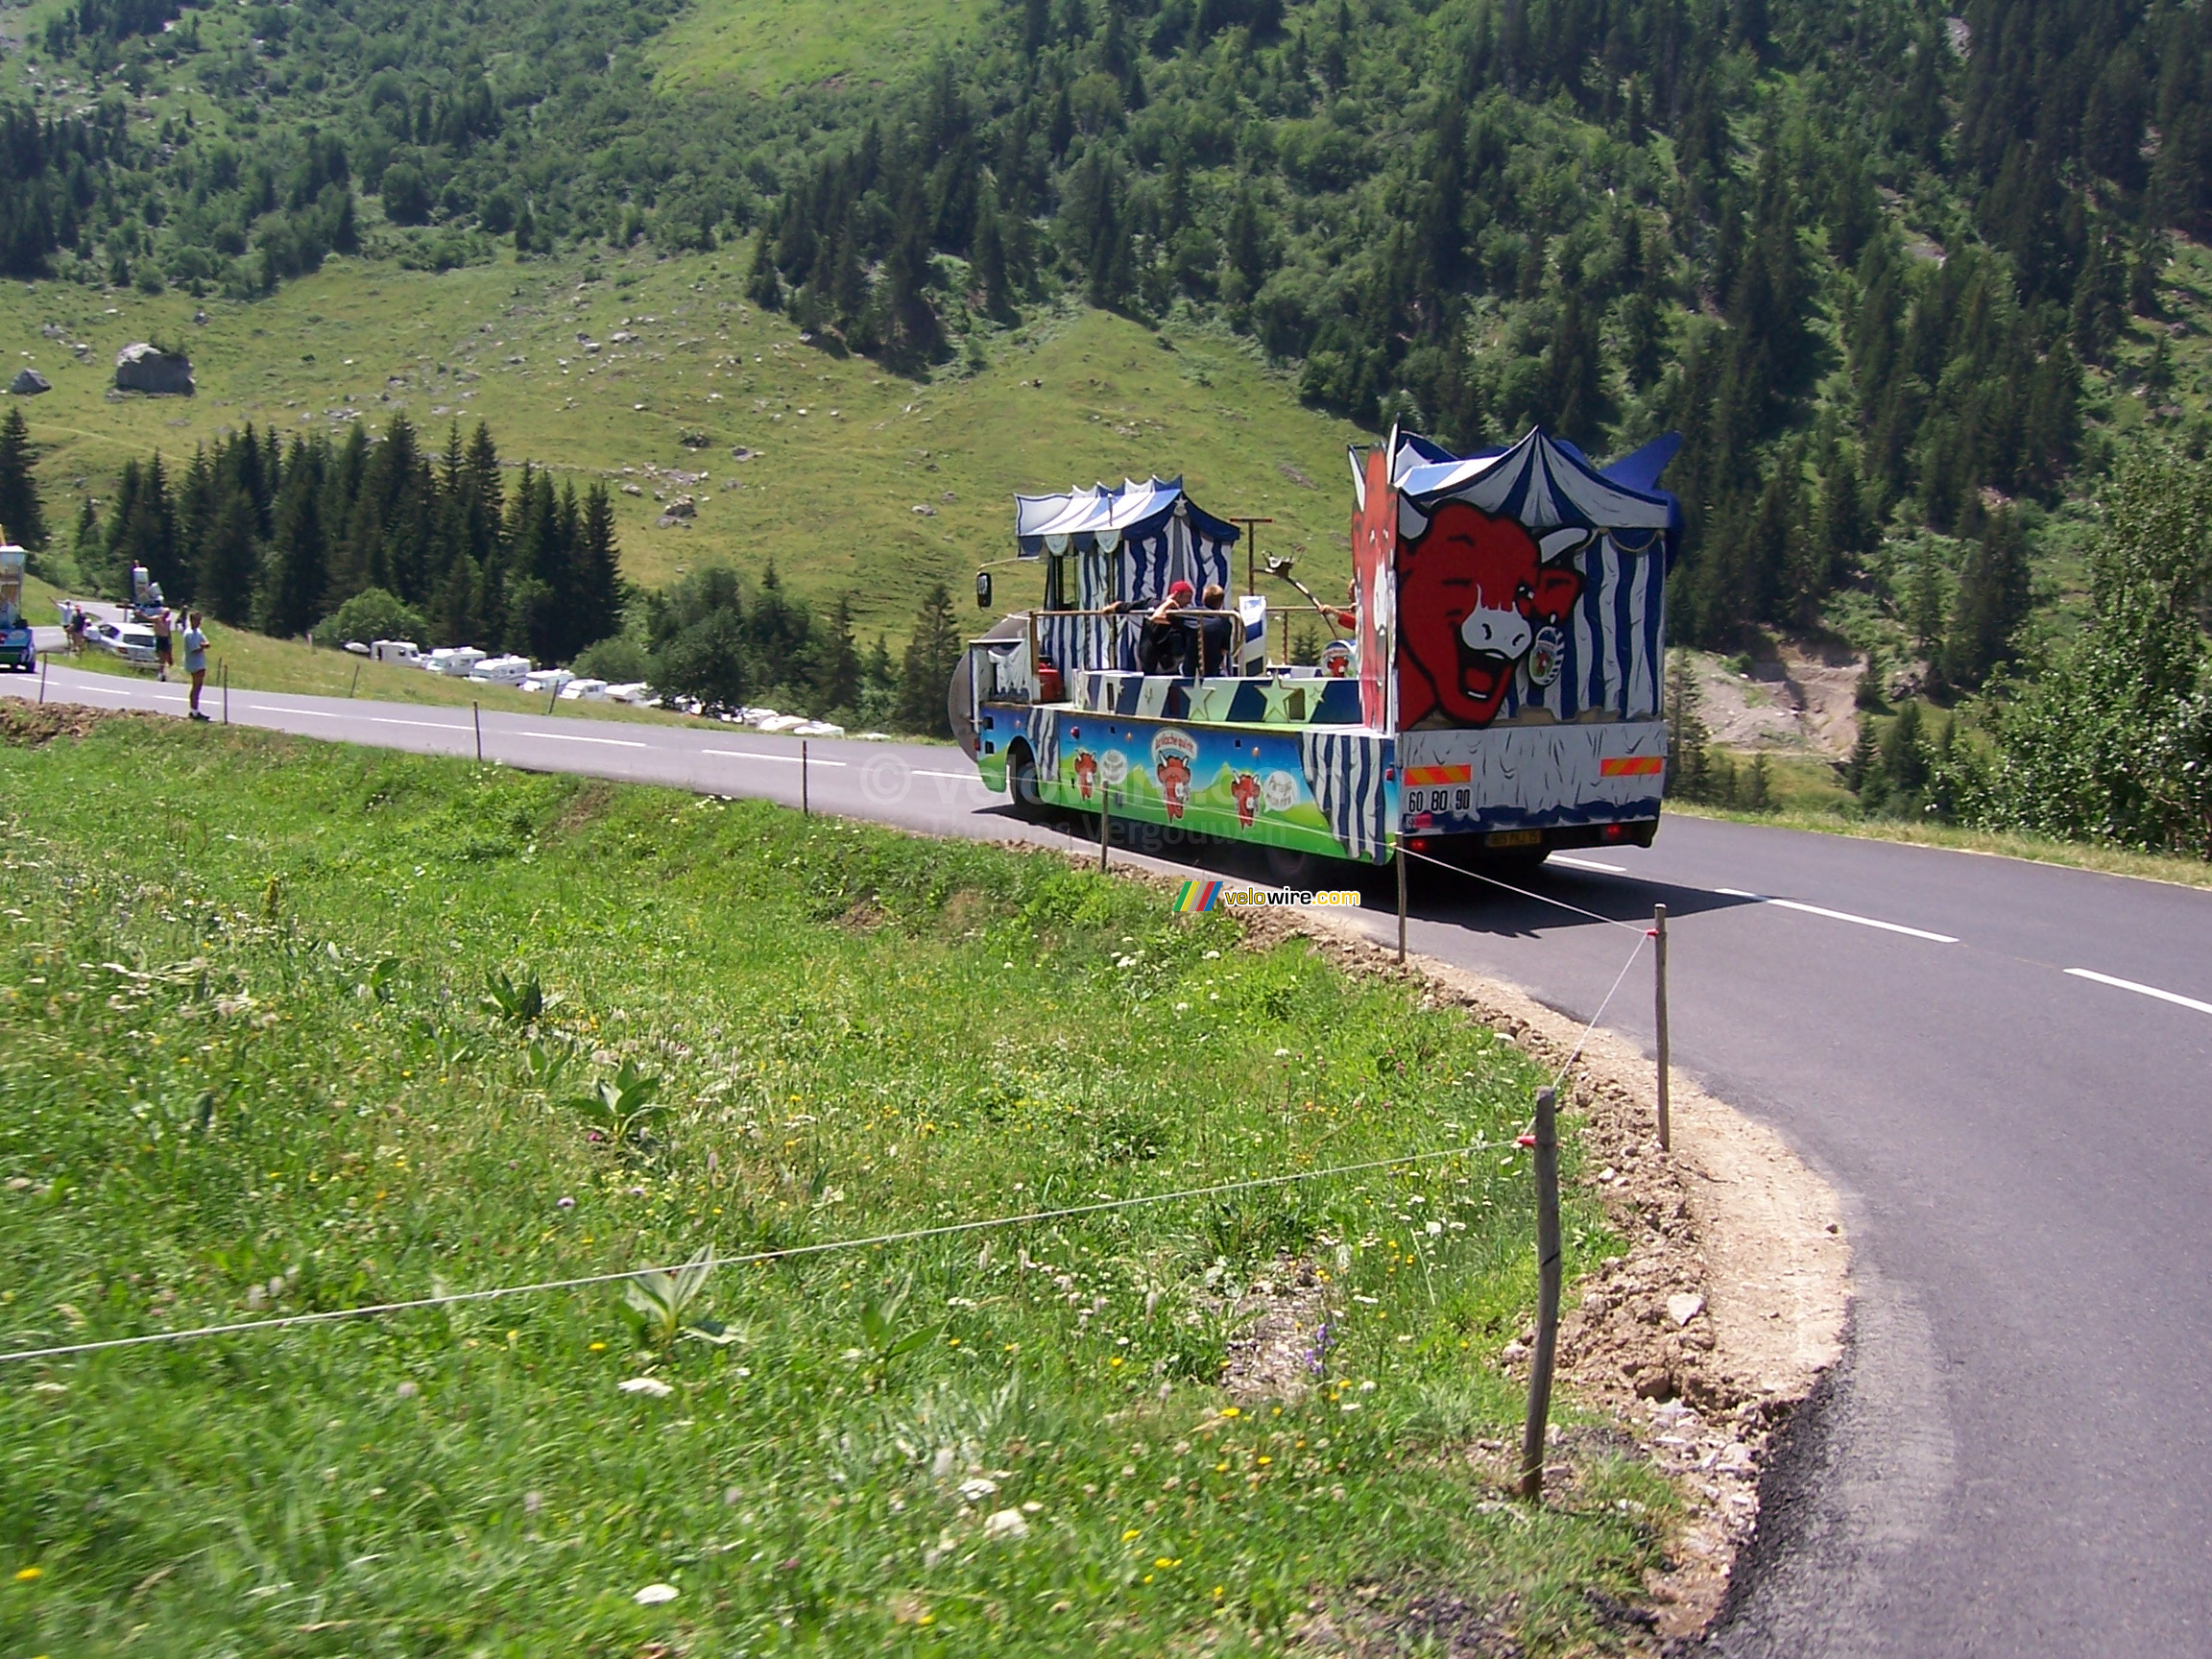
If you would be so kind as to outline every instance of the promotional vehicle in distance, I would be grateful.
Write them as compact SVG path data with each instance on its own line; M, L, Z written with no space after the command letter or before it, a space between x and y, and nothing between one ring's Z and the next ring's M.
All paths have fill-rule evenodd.
M33 631L22 606L23 580L27 560L26 550L10 542L0 546L0 670L30 672L36 670L36 661ZM0 530L0 542L5 542L5 532Z
M1354 454L1352 645L1318 667L1267 662L1265 601L1238 600L1235 660L1215 676L1143 673L1140 644L1148 615L1178 581L1228 589L1238 526L1198 510L1176 480L1017 499L1021 557L1046 560L1046 601L973 642L950 691L954 729L988 786L1009 791L1020 808L1096 811L1263 847L1286 877L1310 857L1382 863L1399 848L1464 862L1535 864L1554 849L1651 841L1668 764L1663 691L1665 582L1683 521L1678 503L1656 484L1680 439L1664 437L1602 470L1539 427L1509 446L1463 457L1397 429L1383 445ZM1189 626L1233 614L1185 610Z

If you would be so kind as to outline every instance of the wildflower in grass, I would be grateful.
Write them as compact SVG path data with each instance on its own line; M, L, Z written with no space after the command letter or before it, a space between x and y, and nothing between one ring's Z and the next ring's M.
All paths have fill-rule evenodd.
M33 1582L44 1575L43 1567L34 1565L19 1569L14 1575L14 1581L21 1583Z
M641 1377L625 1380L617 1385L621 1391L629 1394L661 1398L671 1396L674 1391L671 1385L656 1378Z
M658 1582L642 1587L635 1593L633 1599L640 1605L655 1605L667 1603L677 1599L681 1593L678 1588L670 1584Z
M410 1399L416 1397L420 1392L420 1385L414 1381L403 1381L397 1384L395 1391L397 1396L401 1399Z
M556 1207L563 1211L572 1210L575 1206L575 1201L572 1196L564 1195L557 1200Z
M1134 1541L1141 1536L1140 1529L1133 1527L1124 1531L1120 1541L1124 1543Z

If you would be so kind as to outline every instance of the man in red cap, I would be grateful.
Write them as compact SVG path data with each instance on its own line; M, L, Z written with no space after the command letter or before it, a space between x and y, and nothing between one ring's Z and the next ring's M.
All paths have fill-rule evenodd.
M1169 587L1165 596L1142 623L1139 640L1139 669L1145 675L1180 675L1189 672L1189 631L1182 626L1177 613L1191 603L1196 591L1189 581L1178 580ZM1124 609L1135 610L1133 603Z

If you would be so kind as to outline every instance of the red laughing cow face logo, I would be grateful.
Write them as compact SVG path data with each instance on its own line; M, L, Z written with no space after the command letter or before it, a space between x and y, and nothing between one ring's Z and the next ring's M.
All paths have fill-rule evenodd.
M1162 792L1166 814L1171 822L1180 820L1187 805L1192 774L1189 761L1180 755L1170 754L1158 761L1155 770Z
M1259 781L1251 772L1237 774L1232 784L1232 793L1240 828L1248 830L1253 826L1261 792Z
M1087 801L1092 798L1099 768L1097 758L1090 750L1079 751L1074 758L1073 767L1077 782L1080 798Z
M1584 577L1571 566L1544 562L1587 541L1585 531L1566 530L1546 533L1542 543L1518 520L1492 517L1461 501L1440 506L1424 534L1402 551L1398 613L1401 661L1400 724L1406 730L1440 714L1444 725L1481 728L1495 719L1519 665L1527 658L1540 626L1562 624L1580 595Z

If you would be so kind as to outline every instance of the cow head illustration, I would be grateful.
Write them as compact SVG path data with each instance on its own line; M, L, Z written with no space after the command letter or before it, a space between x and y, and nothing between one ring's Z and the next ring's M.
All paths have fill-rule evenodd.
M1240 828L1249 830L1254 822L1261 792L1259 781L1254 773L1244 772L1237 774L1232 782L1232 793Z
M1448 502L1438 509L1422 535L1402 551L1399 592L1400 723L1406 729L1440 713L1450 726L1484 728L1496 717L1518 668L1528 657L1541 626L1562 624L1582 592L1583 576L1570 565L1547 563L1590 540L1583 530L1558 530L1538 537L1515 519L1490 516L1464 502Z
M1090 750L1082 750L1075 756L1073 763L1080 798L1087 801L1092 798L1099 768L1096 757Z
M1166 815L1171 822L1181 820L1188 802L1192 773L1189 761L1180 755L1169 754L1158 761L1155 768Z

